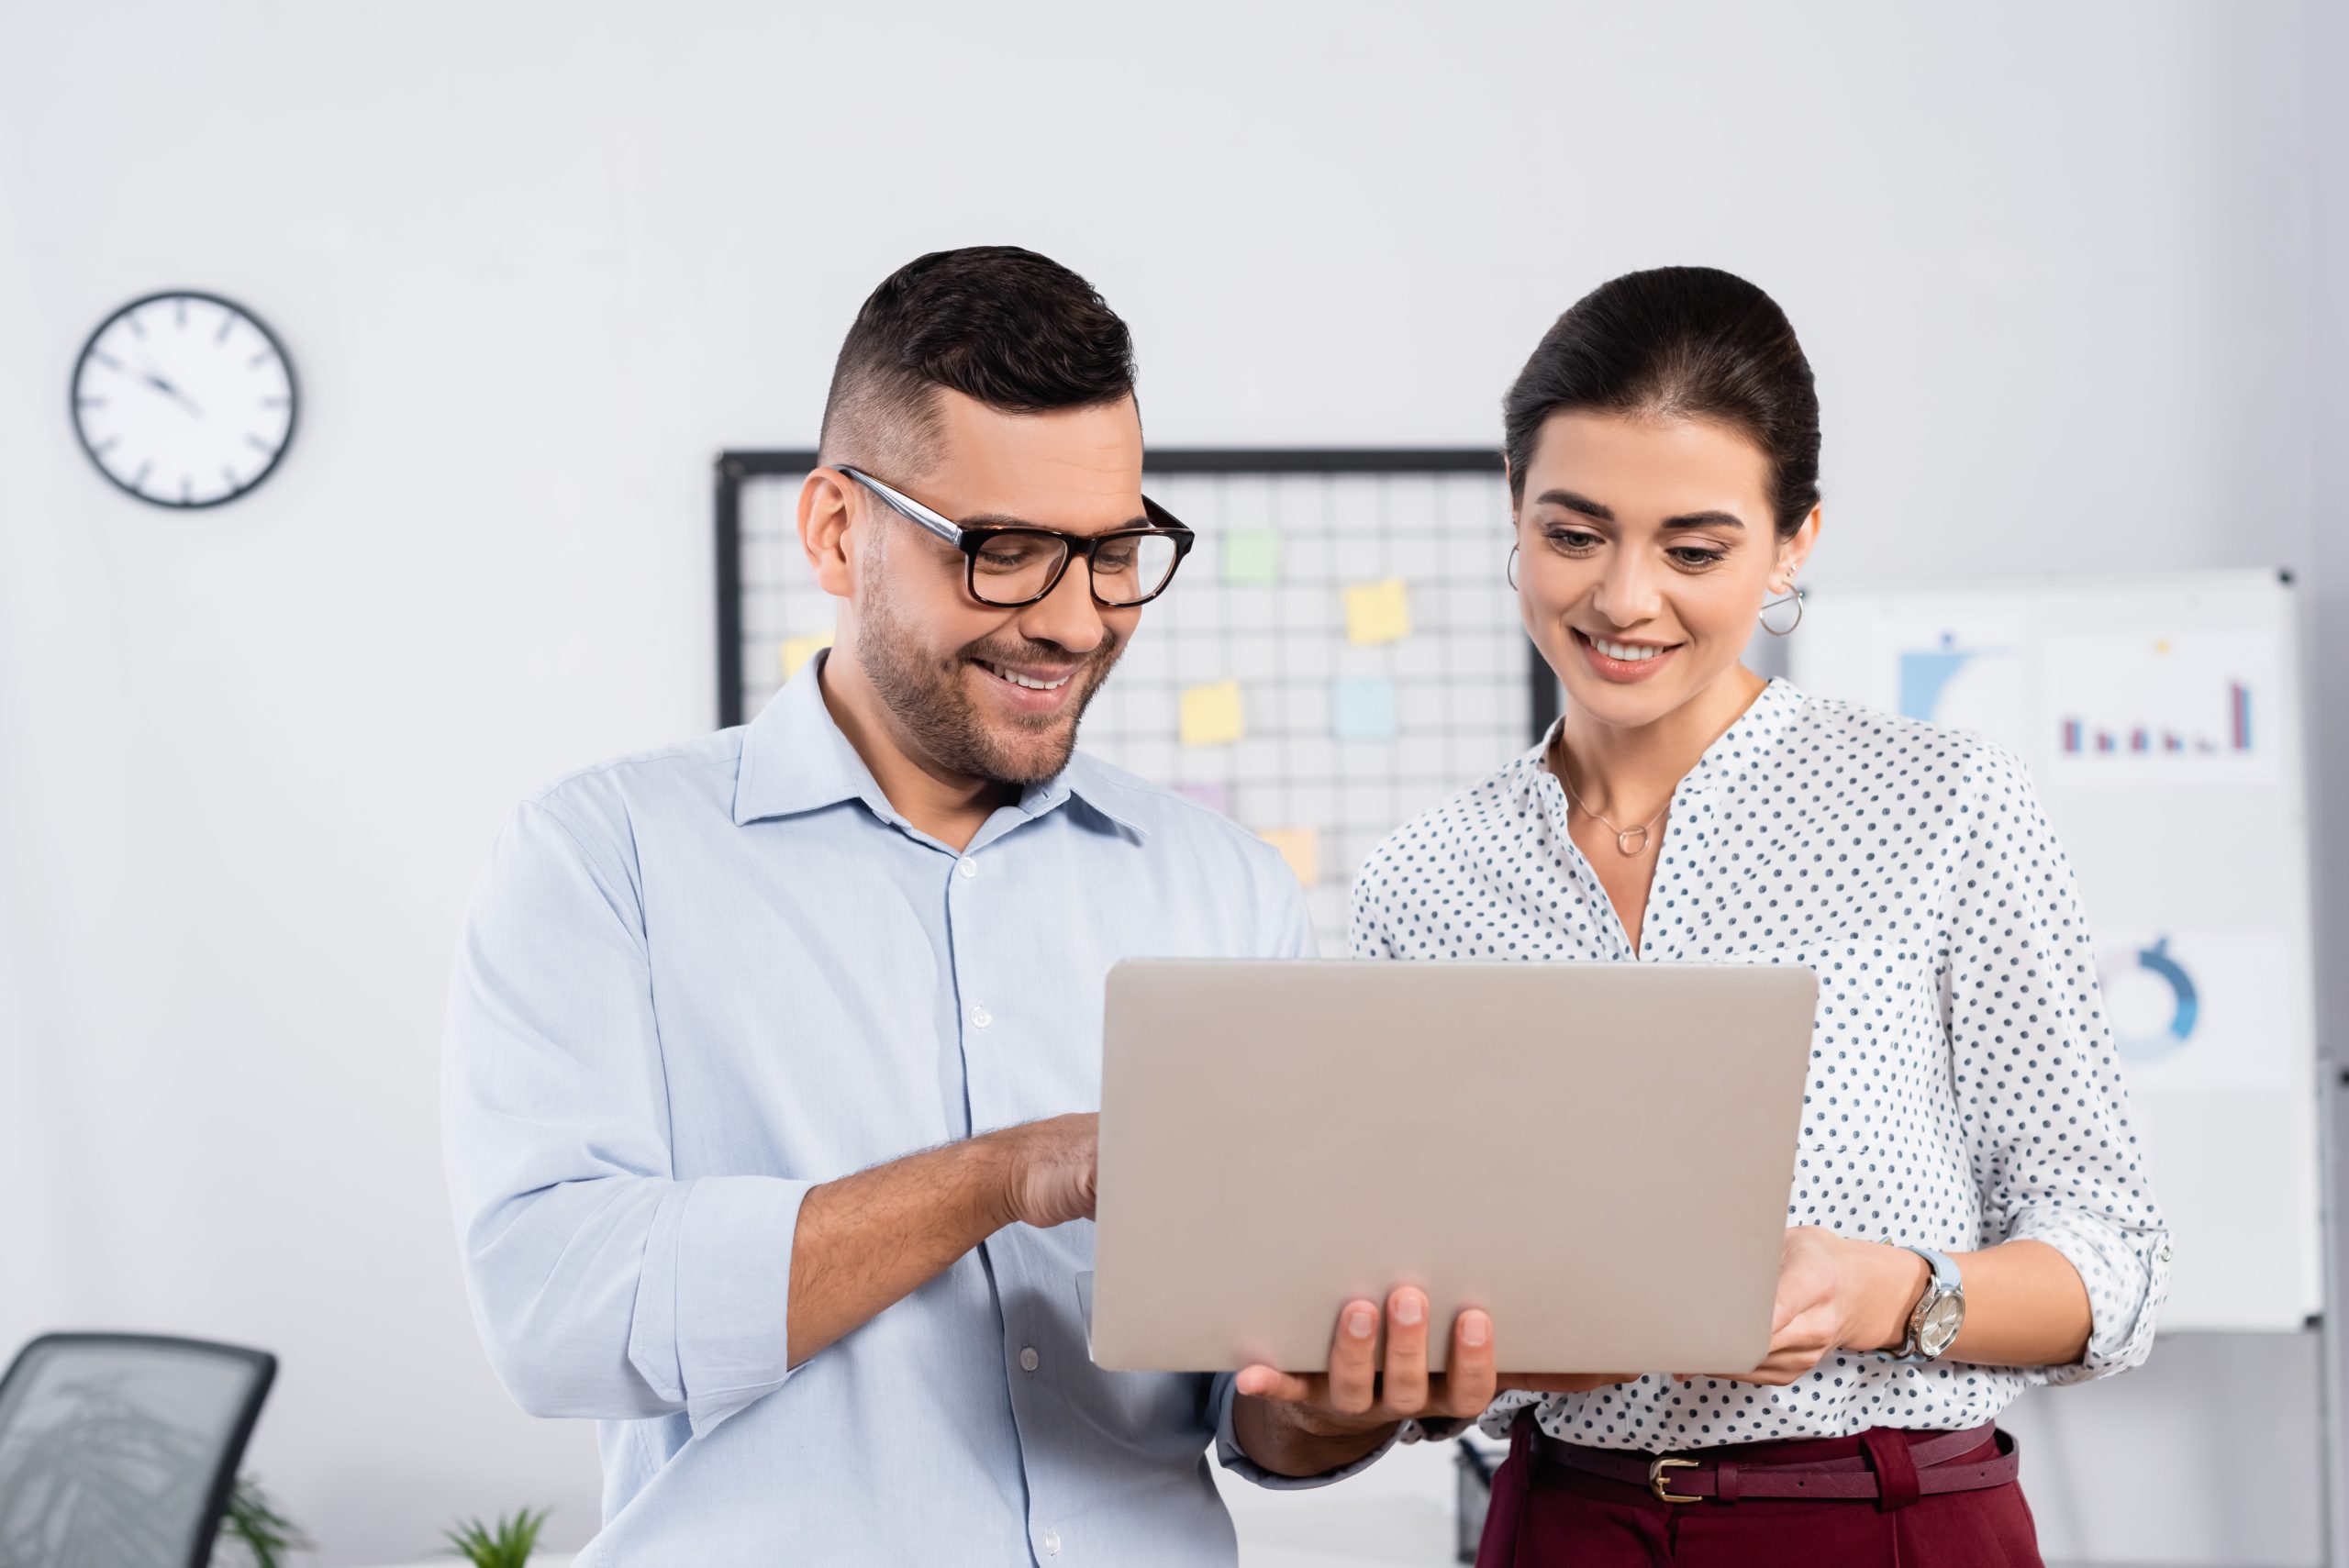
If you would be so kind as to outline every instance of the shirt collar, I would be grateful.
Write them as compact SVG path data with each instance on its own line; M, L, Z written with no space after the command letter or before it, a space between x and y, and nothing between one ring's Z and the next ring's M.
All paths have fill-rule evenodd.
M907 827L874 780L868 767L833 718L822 696L819 673L829 654L826 651L810 659L744 729L733 807L736 824L809 812L851 800L862 801L880 821ZM1030 820L1042 817L1074 798L1107 822L1141 840L1148 835L1127 804L1112 775L1091 759L1077 754L1054 778L1025 787L1016 808Z
M1773 677L1730 728L1711 743L1675 792L1675 799L1692 799L1706 790L1744 778L1794 720L1806 700L1800 691L1782 678ZM1564 795L1547 765L1547 754L1562 720L1555 722L1536 745L1517 759L1516 797L1520 814L1541 808L1550 793L1555 793L1563 821Z
M1798 690L1781 678L1773 677L1733 724L1712 742L1687 776L1687 782L1703 787L1733 784L1748 775L1762 757L1767 755L1800 711L1804 699Z

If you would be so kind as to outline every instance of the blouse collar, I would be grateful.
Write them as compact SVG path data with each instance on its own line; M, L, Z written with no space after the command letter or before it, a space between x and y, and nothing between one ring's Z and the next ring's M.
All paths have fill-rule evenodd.
M1742 713L1704 752L1674 792L1675 807L1684 806L1713 790L1729 786L1747 777L1774 751L1808 701L1802 693L1783 678L1773 677ZM1520 815L1553 806L1563 822L1564 799L1558 781L1546 766L1546 754L1562 724L1562 717L1548 729L1540 741L1516 760L1513 793Z

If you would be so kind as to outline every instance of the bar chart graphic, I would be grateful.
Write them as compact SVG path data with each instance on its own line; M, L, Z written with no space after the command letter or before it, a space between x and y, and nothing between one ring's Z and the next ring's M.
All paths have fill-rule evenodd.
M2180 781L2272 773L2269 697L2277 684L2272 644L2237 638L2182 635L2159 637L2101 636L2054 639L2050 644L2042 717L2052 766L2076 784L2168 775Z
M2226 683L2223 714L2212 713L2210 726L2188 732L2166 726L2135 722L2121 728L2095 726L2077 717L2064 717L2060 722L2059 750L2067 756L2090 751L2104 755L2124 751L2136 754L2210 756L2221 751L2243 752L2252 750L2251 689L2239 680Z

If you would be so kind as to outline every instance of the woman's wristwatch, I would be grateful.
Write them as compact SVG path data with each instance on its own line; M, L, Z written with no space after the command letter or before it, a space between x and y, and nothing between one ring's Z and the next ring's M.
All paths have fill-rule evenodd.
M1926 1287L1908 1317L1906 1336L1893 1359L1906 1364L1924 1364L1943 1356L1958 1336L1965 1315L1961 1276L1954 1261L1944 1253L1925 1247L1908 1246L1903 1248L1926 1261L1932 1272Z

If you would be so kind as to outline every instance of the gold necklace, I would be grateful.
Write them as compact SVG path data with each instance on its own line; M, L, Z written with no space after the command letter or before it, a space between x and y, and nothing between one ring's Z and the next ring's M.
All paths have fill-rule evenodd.
M1619 852L1629 859L1644 853L1649 846L1652 831L1669 811L1671 803L1669 798L1649 824L1627 829L1620 828L1610 820L1584 803L1575 791L1564 768L1563 744L1553 740L1553 771L1574 805L1614 832Z

